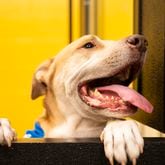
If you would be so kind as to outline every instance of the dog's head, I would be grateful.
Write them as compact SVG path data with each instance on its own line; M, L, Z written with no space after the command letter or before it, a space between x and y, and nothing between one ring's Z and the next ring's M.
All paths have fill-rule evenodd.
M56 108L58 108L65 114L77 112L81 115L89 118L98 119L105 119L108 117L116 117L118 118L128 116L136 112L137 108L140 108L148 112L152 112L152 106L146 99L136 92L126 87L136 78L142 67L144 62L147 44L146 39L140 35L133 35L118 41L112 41L102 40L95 36L91 35L86 35L70 44L65 48L53 59L47 61L40 66L39 67L36 72L33 79L32 95L32 99L34 99L41 95L45 95L45 99L50 100L55 103Z

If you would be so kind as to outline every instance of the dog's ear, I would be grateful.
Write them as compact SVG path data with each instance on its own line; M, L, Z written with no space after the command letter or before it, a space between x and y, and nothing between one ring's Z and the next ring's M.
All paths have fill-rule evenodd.
M31 98L34 99L39 98L37 97L41 96L45 94L47 90L48 76L47 76L49 68L53 60L51 59L49 60L48 60L41 64L36 71L33 77L32 81L32 85Z

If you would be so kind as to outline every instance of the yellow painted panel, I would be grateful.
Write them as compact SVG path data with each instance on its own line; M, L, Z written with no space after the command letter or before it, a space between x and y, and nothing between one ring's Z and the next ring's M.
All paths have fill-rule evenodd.
M80 37L80 0L72 0L72 40L75 40Z
M133 4L134 0L104 0L102 1L98 1L98 35L104 38L108 39L112 39L116 40L131 34L133 33Z
M69 24L68 9L68 0L57 1L53 0L9 0L0 0L0 57L1 55L0 64L0 73L1 77L0 84L0 89L1 93L0 98L0 117L6 117L10 119L14 127L18 133L18 137L22 137L26 129L33 128L33 124L36 118L42 111L42 107L41 98L35 101L31 101L30 97L31 85L31 81L33 73L36 67L44 60L55 55L60 49L67 45L69 40L68 37L69 36L68 31Z

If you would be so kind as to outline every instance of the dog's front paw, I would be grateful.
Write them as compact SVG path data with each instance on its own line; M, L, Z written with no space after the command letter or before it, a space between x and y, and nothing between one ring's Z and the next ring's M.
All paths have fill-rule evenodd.
M127 162L127 156L131 160L134 165L136 164L136 161L140 154L141 153L143 152L144 141L141 135L137 125L135 121L129 120L119 120L115 121L109 121L103 131L101 135L101 140L103 141L104 145L105 154L106 156L109 160L111 165L115 164L114 163L114 159L119 163L120 163L123 165L125 165Z
M9 123L8 119L2 118L0 118L0 144L3 145L8 145L9 147L11 146L11 142L15 139L16 139L16 134L15 130L11 127L10 122Z

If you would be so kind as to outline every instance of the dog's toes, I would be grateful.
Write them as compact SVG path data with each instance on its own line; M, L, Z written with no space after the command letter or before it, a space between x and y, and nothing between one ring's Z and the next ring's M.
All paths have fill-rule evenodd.
M114 127L116 128L113 128L114 145L114 154L115 160L123 165L125 165L127 162L127 154L125 148L125 143L122 131L121 132L120 128L116 127L118 128Z
M4 126L4 140L5 142L8 146L9 148L11 145L11 143L16 137L15 133L11 128L7 127L5 128Z
M140 150L138 144L135 143L137 142L135 142L131 139L128 140L130 141L126 141L126 148L127 154L129 158L132 162L134 164L136 164L136 160L139 156L140 154Z
M113 123L112 125L107 126L104 130L102 134L102 138L104 143L104 148L106 157L108 158L111 165L115 164L114 163L114 159L119 163L123 165L125 165L127 161L127 155L125 149L125 144L123 136L121 131L120 130L120 126L119 129L115 126L115 130L113 127L114 127Z
M144 140L140 133L138 126L136 122L132 121L132 131L133 133L139 148L141 154L142 153L143 153L144 144Z
M101 140L103 141L104 145L104 149L106 157L108 158L111 165L114 165L114 161L113 158L114 160L113 156L114 158L113 147L113 137L110 131L106 132L104 130L101 135Z
M9 121L6 119L1 119L0 122L0 144L3 144L1 145L5 144L9 146L9 147L11 146L11 142L16 139L16 133L14 129L12 128L11 127Z
M133 121L129 120L131 121L126 121L128 122L125 126L124 136L126 147L127 154L130 160L132 161L133 165L137 164L136 163L136 161L140 154L141 153L143 152L144 141L141 135L140 134L137 124Z

